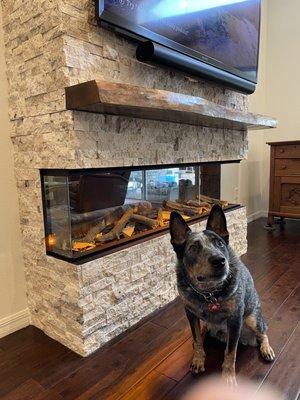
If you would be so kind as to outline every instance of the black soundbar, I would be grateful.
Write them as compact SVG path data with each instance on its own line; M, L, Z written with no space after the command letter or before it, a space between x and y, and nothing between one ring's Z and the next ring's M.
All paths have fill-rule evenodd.
M254 83L215 67L211 65L178 52L153 42L149 41L146 41L139 44L136 51L136 57L139 61L146 62L154 62L182 70L183 71L198 76L214 81L246 94L251 94L255 91L256 87Z

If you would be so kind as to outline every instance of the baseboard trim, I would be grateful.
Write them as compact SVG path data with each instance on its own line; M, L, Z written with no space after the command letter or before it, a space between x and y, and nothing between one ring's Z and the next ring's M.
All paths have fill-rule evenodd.
M8 335L29 325L30 323L30 316L28 308L16 313L4 318L0 319L0 338L1 338Z
M261 210L259 211L258 211L247 216L247 222L249 223L254 221L260 218L266 218L267 216L267 211Z

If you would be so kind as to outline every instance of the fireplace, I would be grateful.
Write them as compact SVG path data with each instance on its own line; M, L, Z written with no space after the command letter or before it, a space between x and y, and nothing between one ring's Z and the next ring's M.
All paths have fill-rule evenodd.
M168 228L171 211L178 211L187 222L194 223L206 217L214 203L220 204L225 211L239 206L221 198L221 184L222 162L214 163L187 164L140 167L105 168L78 170L41 170L42 188L44 212L46 250L48 254L75 263L82 263L108 254L165 233Z
M234 167L219 162L246 159L248 144L247 128L273 126L269 118L248 113L248 98L244 95L207 81L199 80L178 71L136 62L135 44L96 24L93 3L76 0L62 4L56 0L49 2L21 2L2 2L9 91L9 108L18 194L29 312L31 323L79 354L88 355L154 311L170 302L177 296L175 267L176 257L170 243L167 224L171 206L185 207L183 213L196 231L205 230L207 209L216 200L203 199L203 195L213 199L227 201L229 205L238 203L237 182L232 177L238 177ZM234 207L226 211L231 246L239 256L247 250L247 220L245 207ZM101 237L110 233L115 223L128 208L132 208L132 214L121 232L113 240L102 243ZM154 227L143 224L134 215L154 220ZM95 228L96 232L86 246L84 237ZM210 204L203 207L190 201ZM202 211L194 214L192 206ZM166 170L162 179L159 170ZM95 243L96 234L101 241Z

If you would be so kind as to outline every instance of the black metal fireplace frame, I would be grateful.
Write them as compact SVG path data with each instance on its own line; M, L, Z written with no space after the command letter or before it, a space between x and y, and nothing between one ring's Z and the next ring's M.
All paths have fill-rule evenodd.
M85 254L75 258L71 258L59 254L46 248L46 254L53 257L75 265L80 265L131 247L149 240L157 238L166 234L170 228L167 227L161 227L146 233L145 232L136 235L129 241L126 239L121 239L115 244L102 245L100 250L93 249L85 252ZM241 162L241 160L216 160L218 161L213 161L193 163L183 163L169 164L151 165L129 166L106 167L79 169L40 169L41 183L44 177L53 175L60 176L65 176L75 174L90 174L91 172L100 171L112 172L118 170L125 170L138 171L142 169L147 169L158 170L164 168L174 168L220 164L237 164ZM44 227L45 236L47 233L46 218L45 190L43 185L41 185L42 193L42 203ZM193 217L188 221L188 225L192 225L207 219L207 215L204 214L198 217ZM229 204L224 210L225 213L243 207L239 204Z

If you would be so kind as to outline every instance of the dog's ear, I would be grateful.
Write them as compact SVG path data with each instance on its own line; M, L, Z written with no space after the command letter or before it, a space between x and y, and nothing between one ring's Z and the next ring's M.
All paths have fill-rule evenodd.
M176 252L176 247L184 245L185 242L188 235L191 231L189 227L185 221L179 213L174 211L171 213L170 220L170 228L171 242Z
M214 232L222 238L228 245L229 241L229 234L227 229L227 225L226 218L221 206L217 204L215 204L212 208L210 214L208 218L206 229Z

